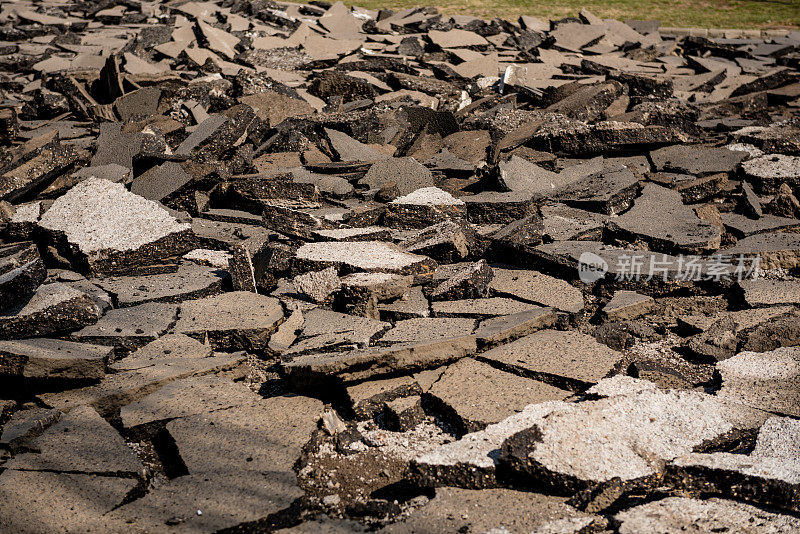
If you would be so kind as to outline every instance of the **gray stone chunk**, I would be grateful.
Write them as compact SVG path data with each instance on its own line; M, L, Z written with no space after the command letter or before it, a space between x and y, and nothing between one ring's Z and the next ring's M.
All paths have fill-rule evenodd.
M100 532L115 528L123 529L125 525L108 521L104 515L118 505L137 484L136 479L96 476L90 475L6 470L0 476L0 501L4 503L0 510L0 527L3 531L30 534L61 531L72 532Z
M329 267L319 271L311 271L295 277L292 282L295 288L299 294L303 295L313 302L321 304L330 300L334 292L340 288L342 283L335 267Z
M491 346L509 341L530 334L535 331L553 326L557 320L557 313L551 308L540 308L513 314L494 317L482 320L475 332L479 343L482 347Z
M0 316L0 339L17 339L66 333L96 322L102 314L101 310L87 294L62 283L54 282L39 286L33 296L23 305Z
M428 38L436 45L442 48L465 48L471 46L476 46L487 45L488 41L477 33L465 30L457 29L452 29L448 31L431 30L428 34Z
M732 151L722 147L718 148L684 145L673 145L650 152L650 158L656 170L660 171L684 173L696 175L733 172L743 160L747 158L747 153L740 151Z
M378 301L385 301L399 298L406 294L410 289L414 280L413 276L405 276L388 273L354 273L345 277L341 278L342 287L346 290L352 290L365 291L375 296Z
M577 155L613 154L623 152L628 152L646 147L687 142L688 138L684 133L674 129L658 125L644 126L638 123L629 122L605 121L590 125L580 121L572 121L568 123L540 128L528 143L530 147L558 154Z
M95 272L106 273L122 273L142 264L146 265L163 262L190 250L189 239L191 235L190 224L180 222L162 206L127 191L123 185L95 178L90 178L80 183L55 201L39 221L39 226L55 235L57 244L69 247L68 256L77 255L78 267Z
M475 320L466 318L417 318L397 321L394 327L381 337L380 341L390 343L435 340L470 335L475 328Z
M468 298L478 298L485 297L489 290L489 284L493 277L493 270L484 259L479 261L465 266L456 271L449 277L434 288L430 295L430 299L434 301L441 300L452 300Z
M297 334L304 324L305 320L302 311L296 308L289 316L278 328L274 334L270 338L268 345L269 349L276 352L283 352L287 350L297 338Z
M772 193L777 191L781 184L785 183L796 187L800 182L800 156L794 156L778 154L769 154L751 159L742 163L742 170L746 178L755 185L756 190L765 193Z
M114 296L118 306L123 307L133 306L150 302L178 302L217 294L222 292L222 286L227 274L217 269L206 267L191 263L181 263L176 272L141 276L123 276L94 279L95 283Z
M782 346L791 346L797 344L800 334L796 325L797 318L791 306L774 306L767 308L762 308L730 312L724 311L710 317L702 316L679 317L678 322L703 331L688 340L687 347L695 353L718 360L723 360L732 356L739 350L748 350L763 351Z
M111 164L116 164L129 169L133 169L133 158L141 151L144 138L141 131L127 131L118 123L105 122L100 125L100 134L97 140L97 150L91 161L91 166L99 166Z
M8 448L13 452L19 449L29 438L38 437L47 428L59 419L62 414L59 410L35 407L24 409L14 412L10 419L4 424L0 438L0 444Z
M387 185L393 184L397 187L398 195L403 196L422 188L434 187L435 183L431 171L411 157L402 158L387 158L373 164L358 184L376 191Z
M501 371L485 363L469 358L465 358L449 366L438 380L431 387L425 394L434 399L443 416L454 424L459 432L464 434L484 429L487 425L499 422L515 412L530 404L553 400L562 400L571 394L567 391L538 381Z
M476 352L476 340L471 335L457 338L398 344L384 348L369 348L340 353L324 354L313 354L302 356L282 365L291 383L301 386L311 386L321 382L352 382L401 371L406 372L436 367L462 358Z
M322 193L339 199L349 198L353 195L354 187L346 179L336 176L313 173L304 169L302 170L293 171L294 182L301 184L313 184Z
M379 160L388 159L390 156L358 141L339 131L325 128L325 132L329 140L334 151L339 157L340 161L351 162L370 162Z
M652 279L643 276L637 280L637 290L646 287L660 288L665 285L674 287L688 284L680 279L679 258L659 253L611 247L595 241L563 241L540 245L535 248L535 256L551 268L556 268L561 272L578 274L581 268L594 263L581 258L586 253L593 255L589 257L603 268L595 272L598 276L596 280L585 278L585 283L590 284L597 280L625 282L632 273L631 263L634 259L641 264L641 274L649 273L651 268L654 275ZM690 257L686 262L690 259L696 263L703 273L707 272L710 262L700 257ZM733 275L733 267L728 270L721 270L722 274ZM689 287L693 284L688 282Z
M193 218L191 223L192 231L196 238L196 243L192 248L199 246L207 249L224 250L230 249L233 245L242 243L249 239L260 240L268 240L271 232L262 226L257 226L249 224L210 220L199 218ZM226 260L224 268L228 265Z
M649 296L640 294L633 291L620 290L615 292L611 300L603 307L602 312L605 317L609 320L624 320L636 318L649 312L654 306L655 302L653 298Z
M573 331L541 330L530 335L480 354L480 359L514 372L549 383L560 388L575 391L582 391L611 374L624 355L598 342L591 336Z
M390 316L397 320L419 317L427 317L430 315L429 302L424 294L421 286L414 286L402 297L392 302L378 304L378 308L381 313L385 315Z
M738 283L738 286L742 292L746 303L751 307L755 307L770 306L784 304L800 304L800 281L792 280L771 280L761 278L750 280L744 280Z
M762 412L723 401L712 396L692 391L644 391L637 394L617 396L558 408L532 431L524 431L507 440L503 447L503 458L513 470L546 484L558 487L563 491L577 491L618 477L622 481L640 480L662 472L664 463L686 454L701 444L724 435L735 429L750 429L760 426L765 417Z
M387 205L384 220L385 225L394 228L425 228L431 225L450 219L460 219L466 216L465 202L454 197L449 193L436 187L423 187L393 200Z
M131 192L149 200L160 202L185 186L192 180L192 176L186 172L180 164L175 162L167 162L157 166L153 167L148 170L134 179L131 185Z
M463 197L461 200L465 202L467 210L467 219L474 224L508 224L536 213L536 206L532 199L532 195L526 192L515 191L505 192L483 191L476 194Z
M500 187L505 191L513 191L526 193L532 196L551 197L567 186L581 178L580 176L572 173L557 173L549 171L521 157L514 155L508 161L498 164Z
M800 234L792 232L779 232L781 233L758 234L740 239L734 246L721 251L722 254L728 254L736 257L741 256L747 258L759 257L759 267L763 269L770 269L781 268L790 269L800 264Z
M527 311L532 311L541 308L535 305L506 298L496 297L491 298L469 299L436 302L432 303L432 311L435 317L488 317L514 314Z
M228 268L231 278L231 284L234 291L245 291L257 293L257 285L255 277L255 272L250 252L246 246L242 244L236 244L232 246L231 256L228 262Z
M166 429L174 439L183 460L190 474L219 474L235 472L247 472L257 476L267 476L271 473L293 473L292 466L299 457L301 449L316 428L323 406L322 401L302 396L286 396L262 399L225 410L190 416L170 422ZM204 436L201 441L196 436Z
M411 395L416 396L421 393L421 388L415 379L409 376L399 376L390 378L371 380L352 385L346 387L347 398L351 404L356 417L360 420L372 418L384 409L384 404L398 398Z
M615 231L633 239L640 239L648 243L654 251L669 253L686 253L693 254L713 251L720 247L721 236L719 228L698 218L692 210L684 205L680 193L652 184L647 184L631 209L608 224Z
M122 406L135 401L156 390L164 384L176 379L192 376L196 376L235 369L246 359L245 353L223 354L218 353L205 357L169 357L169 354L162 354L163 358L154 358L148 366L130 364L134 369L109 375L96 386L62 392L41 394L40 398L46 405L55 407L61 410L68 410L76 406L87 405L92 406L105 416L111 415Z
M215 114L205 119L178 147L175 151L175 155L188 155L200 147L202 143L206 141L211 137L221 130L223 126L228 122L228 118L223 115Z
M108 345L112 345L125 350L132 350L154 340L163 334L174 324L178 309L176 305L163 303L147 303L136 306L111 310L97 322L72 334L71 338L76 341L87 342Z
M6 469L20 470L78 472L90 474L117 474L131 476L140 475L143 469L141 462L119 434L92 407L82 406L75 408L63 416L40 436L31 441L31 448L37 452L19 454L5 464Z
M670 477L680 489L699 494L712 493L729 493L733 487L737 498L776 508L797 512L800 508L800 465L797 454L797 445L800 438L800 423L795 419L780 417L772 417L765 422L759 431L755 446L752 452L746 455L723 452L707 453L691 453L676 459L670 467Z
M493 270L494 276L489 286L494 295L508 295L523 300L551 307L571 313L578 313L584 308L584 300L581 290L567 282L536 271L495 267Z
M722 398L767 411L800 417L800 347L782 347L768 352L742 352L717 364L717 370L722 382L722 387L718 394Z
M753 506L730 500L715 498L704 500L681 497L669 497L664 499L637 506L616 514L615 520L619 522L619 534L635 534L643 532L659 532L665 534L676 534L688 532L758 532L766 534L776 534L800 530L800 519L792 516L772 513Z
M555 409L566 404L561 401L549 401L542 403L528 405L521 410L496 423L488 425L485 429L467 434L457 441L441 445L438 449L418 456L412 461L411 470L423 485L430 486L447 485L476 489L497 486L496 470L500 454L500 449L504 441L515 434L540 423Z
M96 380L104 377L106 363L113 353L109 347L78 343L56 339L37 338L14 341L0 341L0 375L8 373L26 378L69 380Z
M340 270L375 272L392 272L402 274L416 274L428 272L436 265L430 258L401 251L394 245L378 241L365 241L363 242L330 242L308 243L299 248L296 253L295 260L301 271L320 269L333 266Z
M575 119L589 121L594 121L610 114L606 110L616 102L625 101L627 95L623 93L624 87L619 82L609 81L611 82L586 85L577 83L574 85L568 84L564 86L562 95L554 96L559 99L547 107L546 111L562 114Z
M745 212L746 215L752 218L757 219L763 216L763 212L760 199L755 193L752 188L747 182L743 181L741 185L742 191L742 198L740 204L741 209Z
M132 173L131 169L112 163L104 165L84 167L73 173L73 177L79 181L94 177L118 183L128 183L132 177Z
M564 241L584 239L600 239L605 222L609 219L606 215L589 212L561 204L546 205L541 208L543 228L543 234L554 241Z
M43 187L73 166L77 158L77 152L73 147L63 146L56 140L37 148L10 162L5 162L0 173L0 198L9 201L18 201Z
M647 173L648 180L663 186L668 187L679 192L682 198L685 203L693 203L708 200L726 190L729 186L728 175L724 173L711 174L698 177L688 174L662 173Z
M157 87L145 87L125 94L117 98L113 104L122 121L125 122L131 119L142 119L157 114L157 110L162 91Z
M183 359L195 359L211 357L213 351L210 346L201 343L183 334L167 334L145 345L124 358L111 364L111 368L118 371L141 369Z
M139 499L125 505L106 515L106 520L122 525L120 530L148 532L155 532L167 529L181 534L198 533L209 534L278 513L288 507L297 499L303 496L303 492L297 485L294 472L277 471L267 474L241 472L237 471L213 475L205 474L182 476L171 480Z
M391 237L389 230L383 227L373 226L361 228L341 228L326 230L327 229L313 231L313 235L323 241L374 241L389 240Z
M509 489L489 489L480 491L454 488L438 488L435 497L426 504L413 512L401 522L389 526L378 532L385 533L466 532L497 533L539 533L554 534L560 530L548 530L553 523L578 521L578 528L591 528L594 522L600 529L605 522L602 518L581 512L566 503L567 498ZM577 529L560 531L577 533Z
M657 390L659 386L649 381L632 377L625 375L619 374L608 378L603 379L586 391L587 394L602 397L610 397L616 395L626 395L637 394L643 391Z
M175 333L182 333L198 339L208 338L212 346L229 350L262 350L267 347L270 335L274 332L284 316L282 307L279 300L245 291L236 291L196 300L184 301L181 306L179 318L174 328Z
M15 244L7 246L0 247L0 298L2 302L0 306L0 311L12 309L27 301L32 297L36 290L45 279L47 274L44 264L35 245L31 244Z
M463 225L451 220L447 220L420 230L408 236L400 243L400 247L406 252L425 255L444 263L456 262L467 258L474 247L473 231Z
M128 428L156 421L173 419L206 413L252 402L258 398L251 390L242 384L233 382L229 379L213 375L208 376L185 378L168 383L158 390L137 401L122 407L120 411L120 416L123 426Z
M630 208L640 188L639 181L631 170L624 166L606 170L598 175L593 175L577 181L562 189L555 197L566 204L578 208L610 215L619 214Z
M758 234L778 231L788 229L797 229L800 225L800 220L792 218L780 217L772 215L764 215L757 219L734 213L720 213L721 219L726 229L735 236L740 238Z
M420 396L411 396L409 397L402 397L385 403L385 417L389 428L393 430L402 432L407 431L415 427L425 419L425 413L422 408Z
M371 319L332 311L321 308L315 308L305 313L306 320L301 336L308 337L326 333L336 333L349 332L353 333L358 337L368 339L384 329L388 328L391 324Z

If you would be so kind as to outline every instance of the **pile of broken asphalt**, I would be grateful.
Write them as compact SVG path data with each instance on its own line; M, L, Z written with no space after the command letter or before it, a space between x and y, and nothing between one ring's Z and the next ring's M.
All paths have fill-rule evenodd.
M430 8L375 12L319 2L307 6L262 0L211 2L4 2L0 15L0 532L458 532L483 533L800 532L800 75L800 32L762 39L661 38L657 22L601 20L590 13L550 23L524 16L518 22L442 16Z

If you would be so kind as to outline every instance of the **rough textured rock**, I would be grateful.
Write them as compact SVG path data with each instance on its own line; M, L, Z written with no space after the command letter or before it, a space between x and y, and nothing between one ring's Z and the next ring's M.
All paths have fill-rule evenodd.
M424 506L417 510L402 522L386 527L380 532L412 532L417 533L437 531L455 532L460 531L491 532L550 532L548 526L555 522L567 520L578 520L583 528L597 522L597 526L603 525L603 520L581 512L566 503L564 498L527 492L522 492L506 489L493 489L482 491L452 488L438 488L434 498Z
M666 533L677 532L739 531L752 529L762 532L787 532L800 528L800 523L795 517L767 512L753 506L723 499L714 498L706 501L690 498L671 497L631 508L616 515L615 520L619 522L619 533L630 534L646 531L657 531Z
M47 274L43 263L38 251L33 244L19 244L1 247L0 250L0 295L3 301L2 310L12 309L27 301L45 279Z
M476 340L471 335L440 340L396 344L387 348L376 348L362 349L346 353L338 353L301 356L283 365L290 381L299 385L308 385L320 382L336 380L347 382L403 371L411 371L435 367L461 358L476 352Z
M142 472L143 467L133 450L127 446L122 437L91 407L81 405L63 416L40 436L31 441L32 449L36 451L19 454L5 464L7 470L63 472L114 475L137 475Z
M494 275L489 286L495 295L508 295L523 300L551 307L572 313L578 313L583 309L584 303L583 295L579 289L562 280L535 271L519 269L493 268Z
M174 325L178 309L176 305L163 303L147 303L136 306L111 310L98 321L71 334L71 338L76 341L107 345L111 345L123 350L133 350L155 340L160 336L164 334Z
M295 260L299 270L310 270L332 266L342 271L391 272L402 274L415 274L429 272L436 264L431 260L423 256L403 252L392 245L384 242L374 241L348 243L328 242L311 243L304 245L297 250Z
M768 306L784 304L800 304L800 285L795 281L786 281L774 280L757 279L753 280L746 280L739 283L739 287L742 291L745 302L752 307Z
M464 435L461 439L444 445L428 453L423 454L415 458L411 468L424 485L449 485L467 488L475 488L492 487L498 484L496 469L499 461L500 448L505 440L519 432L542 422L544 418L557 408L566 404L560 401L551 401L527 406L518 412L496 423L488 425L482 430Z
M100 179L90 178L79 184L54 202L38 223L41 228L52 233L55 245L60 246L68 257L73 257L77 268L99 273L121 273L133 271L140 264L148 265L162 263L190 250L191 226L179 221L161 206L126 191L123 185Z
M113 352L109 347L44 338L35 338L0 342L0 374L23 377L29 379L44 379L86 381L99 379L105 377L106 363Z
M641 196L634 201L634 207L609 224L614 230L645 242L654 250L667 253L682 253L689 254L713 251L719 248L721 238L719 228L698 218L690 209L683 205L680 194L649 183L643 190Z
M496 369L485 363L467 357L447 367L439 378L425 394L443 407L443 411L462 435L484 429L488 424L496 423L528 405L553 400L561 400L569 396L569 392L542 382L519 376Z
M800 388L797 384L797 378L800 373L800 350L796 347L784 347L767 352L742 352L717 364L717 371L722 382L722 387L718 394L719 397L767 411L800 417Z
M623 320L635 318L649 312L654 307L654 301L652 297L642 295L632 291L626 291L622 290L615 293L612 299L607 302L602 310L603 315L610 320Z
M797 512L798 508L797 499L800 489L800 469L797 462L796 449L797 441L800 436L800 426L795 419L772 417L766 421L760 429L752 452L746 455L723 452L707 453L691 453L676 459L670 467L670 473L678 487L702 494L709 492L715 493L728 492L737 498L776 508Z
M549 383L560 388L575 391L582 391L612 373L622 358L622 354L597 342L593 337L575 332L564 332L553 330L541 330L530 335L480 354L479 358L508 371Z
M660 391L644 391L637 394L618 396L560 408L550 414L543 423L510 438L503 444L502 459L515 471L564 491L576 491L617 478L623 481L645 480L662 472L664 463L692 451L697 446L733 430L757 428L765 418L759 411L719 401L712 396L694 392Z
M208 339L212 346L229 350L260 350L266 348L270 336L284 316L283 308L278 300L245 291L227 293L202 299L186 301L181 305L179 318L174 328L175 332L185 334L200 340Z
M99 476L86 474L75 474L8 470L0 475L0 497L6 504L0 512L0 525L5 530L23 533L31 533L62 529L81 531L103 530L111 524L103 516L117 506L126 495L137 486L136 479ZM33 509L42 511L36 514L29 513ZM118 522L116 526L123 527Z
M101 308L84 292L59 282L54 282L41 285L27 302L13 310L7 310L4 315L0 315L0 339L19 339L29 337L62 334L97 322L102 314Z
M143 276L113 276L96 280L97 284L114 297L118 306L122 307L133 306L149 302L178 302L216 294L223 292L223 283L226 277L224 272L216 269L189 263L180 265L175 273L156 274Z
M665 28L656 21L603 19L585 9L559 20L481 18L431 8L366 9L341 3L44 1L3 3L0 21L0 532L471 532L491 534L797 530L797 459L800 227L799 33L790 29L733 30Z

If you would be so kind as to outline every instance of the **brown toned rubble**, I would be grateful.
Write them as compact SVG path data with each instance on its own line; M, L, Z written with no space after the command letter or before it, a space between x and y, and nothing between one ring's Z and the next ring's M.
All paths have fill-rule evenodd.
M0 532L407 532L566 533L712 530L795 531L800 511L800 410L800 31L765 32L761 38L680 36L660 29L657 21L606 21L585 10L562 21L481 19L424 8L376 11L325 2L7 2L0 7L0 307Z

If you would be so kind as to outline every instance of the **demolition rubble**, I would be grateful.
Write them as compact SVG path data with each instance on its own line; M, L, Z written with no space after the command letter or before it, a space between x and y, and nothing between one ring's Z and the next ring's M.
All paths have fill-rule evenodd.
M799 532L800 511L800 31L675 33L650 20L603 20L587 11L562 20L485 20L423 8L373 11L318 1L305 6L264 0L84 2L43 0L0 4L0 456L0 532L118 533L280 532L485 533Z

